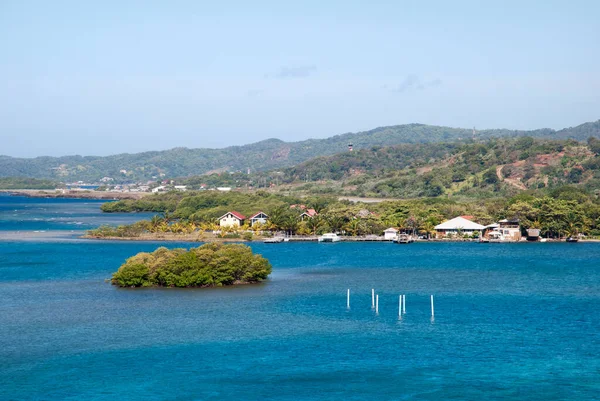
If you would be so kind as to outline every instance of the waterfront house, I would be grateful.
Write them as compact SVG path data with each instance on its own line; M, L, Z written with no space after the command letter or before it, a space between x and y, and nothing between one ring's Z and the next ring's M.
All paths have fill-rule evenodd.
M389 228L385 230L384 231L384 240L396 240L397 238L397 236L398 230L394 228Z
M307 209L299 216L302 221L308 218L311 218L319 214L314 210L316 209Z
M522 237L521 232L520 224L518 219L504 219L494 223L486 226L484 232L483 237L499 242L507 242L520 241Z
M521 230L520 226L519 219L514 218L512 219L505 219L498 221L499 225L498 230L502 230L503 236L508 239L512 241L517 241L521 240L522 235L521 234Z
M246 217L240 213L235 211L230 211L219 218L219 223L220 227L238 227L243 225Z
M268 219L268 214L267 216L263 211L257 213L249 218L251 226L253 226L256 224L266 224Z
M300 220L304 221L305 219L315 217L313 216L319 215L318 214L315 209L307 208L306 205L302 204L292 204L291 206L290 204L290 209L298 209L302 210L302 212L299 216Z
M473 233L477 232L481 235L482 232L486 227L470 220L464 217L472 217L470 216L460 216L444 222L434 227L436 231L436 238L443 238L456 236L473 235Z

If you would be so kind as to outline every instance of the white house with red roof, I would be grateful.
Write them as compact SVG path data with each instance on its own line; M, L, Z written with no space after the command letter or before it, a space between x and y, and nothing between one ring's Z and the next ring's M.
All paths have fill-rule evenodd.
M255 214L249 218L251 226L253 226L256 224L266 224L268 219L268 215L267 215L262 211Z
M235 211L230 211L219 218L219 225L222 227L232 227L236 226L238 227L244 224L246 217L240 213Z

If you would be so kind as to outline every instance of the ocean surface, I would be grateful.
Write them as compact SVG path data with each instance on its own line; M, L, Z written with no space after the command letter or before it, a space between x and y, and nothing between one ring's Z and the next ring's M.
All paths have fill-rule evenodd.
M0 241L0 400L499 400L600 400L600 243L481 244L469 243L418 243L407 245L384 243L313 243L251 244L252 248L269 259L273 266L272 278L263 284L217 289L118 289L105 282L128 256L160 246L190 247L198 244L110 242L77 239L82 230L101 223L118 224L145 217L141 215L101 215L98 202L70 200L13 198L0 197L0 230L13 233ZM406 315L398 317L398 295L406 294ZM371 288L379 295L379 314L371 308ZM66 235L31 237L33 231L61 232ZM435 320L431 318L430 297L435 296ZM351 289L351 308L346 307L346 289Z

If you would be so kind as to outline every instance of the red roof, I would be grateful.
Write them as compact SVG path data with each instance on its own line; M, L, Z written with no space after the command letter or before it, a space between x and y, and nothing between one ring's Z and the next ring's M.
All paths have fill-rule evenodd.
M219 218L219 220L226 216L227 214L231 214L240 220L245 220L246 218L245 216L238 212L234 211L231 211L227 213Z
M249 219L252 219L256 217L261 214L263 214L268 217L264 212L261 211L257 213L250 217Z
M471 215L466 215L464 216L459 216L461 217L468 220L471 220L475 217Z
M304 213L302 214L305 214L309 216L310 217L312 217L318 214L315 210L316 209L306 209Z

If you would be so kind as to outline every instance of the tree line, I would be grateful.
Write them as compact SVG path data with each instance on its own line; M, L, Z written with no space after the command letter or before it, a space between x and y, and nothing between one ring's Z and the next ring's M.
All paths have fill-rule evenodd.
M600 236L600 205L596 197L578 188L566 186L549 192L528 191L509 198L496 198L477 201L466 199L429 198L371 203L353 202L325 196L319 197L300 198L266 193L222 193L212 192L183 194L179 193L160 195L135 201L128 200L104 204L102 210L152 211L163 212L150 219L125 226L113 227L101 227L89 233L101 236L134 237L146 233L188 233L210 231L218 231L222 236L281 232L303 235L315 235L327 232L338 232L357 236L373 234L379 235L389 227L431 237L435 232L434 227L445 220L462 215L473 216L473 220L485 226L504 218L520 220L522 229L539 228L543 236L557 237L581 234ZM219 217L232 210L244 213L247 217L259 211L264 212L270 217L265 225L257 224L251 227L248 220L243 226L222 228L217 224ZM311 218L301 216L303 209L313 208L318 214ZM154 201L155 209L150 208Z

